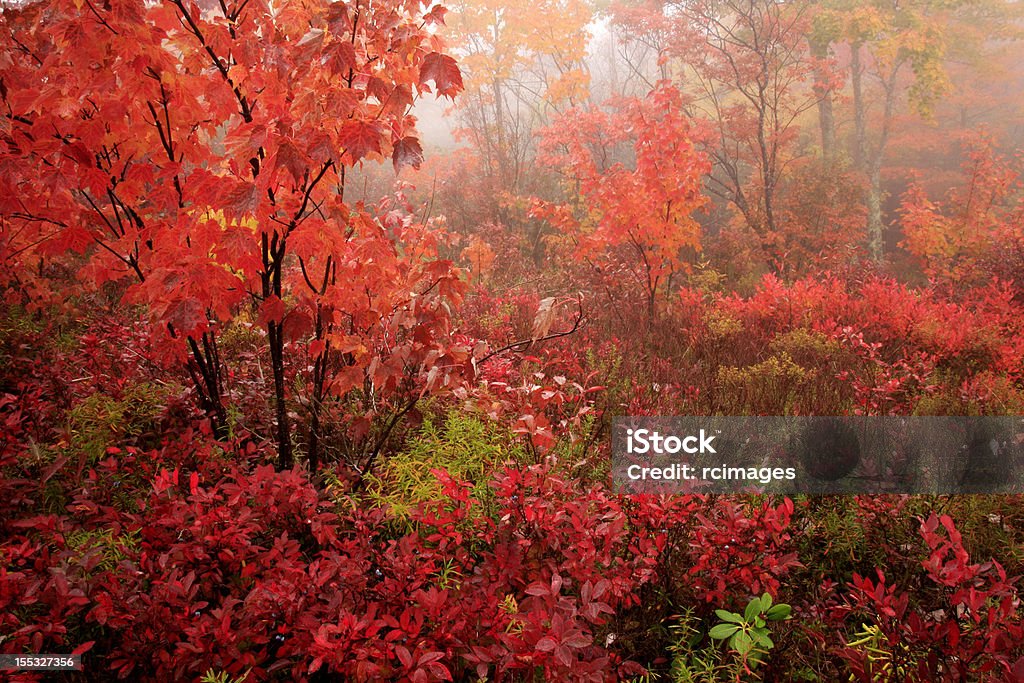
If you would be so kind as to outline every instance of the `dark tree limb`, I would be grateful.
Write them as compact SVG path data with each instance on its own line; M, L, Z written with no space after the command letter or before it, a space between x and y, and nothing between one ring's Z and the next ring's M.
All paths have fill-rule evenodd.
M576 332L580 327L585 317L581 295L577 300L578 311L572 327L566 331L548 334L541 337L522 340L508 344L488 354L476 362L477 367L494 357L508 351L516 349L520 347L529 348L532 344L557 338L568 336Z

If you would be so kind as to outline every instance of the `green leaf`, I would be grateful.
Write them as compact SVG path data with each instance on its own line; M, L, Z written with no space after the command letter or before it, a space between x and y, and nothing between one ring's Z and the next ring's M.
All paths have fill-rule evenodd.
M765 615L769 620L776 621L787 619L791 615L792 609L790 605L786 604L779 604L770 608Z
M748 654L753 649L753 640L747 632L740 631L734 635L731 641L731 647L742 655Z
M716 616L723 621L733 623L740 624L744 623L743 618L738 614L724 610L718 609L715 612Z
M761 606L761 602L759 598L755 597L750 601L746 607L744 615L746 622L752 622L757 615L761 613L762 609Z
M710 629L709 635L712 639L719 640L723 640L728 638L738 631L739 631L739 626L728 624L718 624Z
M761 596L761 601L762 611L769 609L772 606L773 602L771 595L766 592Z

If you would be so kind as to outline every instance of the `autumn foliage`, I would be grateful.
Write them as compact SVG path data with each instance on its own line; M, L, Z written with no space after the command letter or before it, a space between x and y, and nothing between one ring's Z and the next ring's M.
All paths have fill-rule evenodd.
M702 135L684 114L679 93L667 86L643 100L621 102L612 116L599 109L591 111L573 110L563 115L544 136L541 160L561 169L573 194L569 204L556 205L540 202L531 210L534 216L548 219L564 236L576 257L595 261L595 267L611 268L618 276L636 279L646 296L652 316L656 298L673 275L684 267L686 253L692 257L701 251L700 228L693 214L706 203L701 184L710 167L707 156L696 147ZM609 157L608 150L620 145L624 146L632 158L625 162Z
M982 136L965 142L967 150L961 173L962 179L949 193L945 201L933 201L919 184L911 186L903 197L901 216L905 237L904 245L920 262L926 275L939 282L959 288L982 282L993 276L1011 280L1019 276L1024 250L1024 223L1020 203L1021 181L1014 162L1005 158L995 150L992 139Z
M163 345L173 357L192 352L187 365L202 403L221 433L226 429L224 370L217 335L243 305L254 304L255 323L265 331L273 378L278 451L283 466L293 461L285 346L300 341L311 362L308 441L313 463L318 460L322 410L328 398L345 398L366 380L390 396L396 388L428 390L445 383L436 370L457 365L437 343L446 333L441 299L458 295L457 274L436 255L436 238L398 208L375 215L345 201L345 170L362 161L389 157L396 168L419 165L423 155L409 107L422 92L452 97L463 87L458 66L425 27L443 22L443 11L398 3L368 6L287 4L207 7L182 1L150 6L130 1L101 7L46 2L5 13L4 219L9 226L8 266L26 274L81 253L85 258L67 265L96 285L123 285L123 303L143 305L152 324L180 342ZM21 277L7 284L30 305L40 302L41 280ZM412 244L412 253L398 254L398 242ZM415 340L405 333L415 325L420 330Z
M1019 63L1015 4L998 0L883 2L472 2L264 0L35 0L0 9L0 618L0 654L82 653L85 680L263 681L1024 680L1019 496L623 496L611 481L609 431L614 415L1020 415L1024 409L1024 241L1014 99L993 70ZM717 627L754 614L766 593L788 618L771 620L770 649L743 652ZM446 121L457 149L437 149L428 135ZM12 680L46 680L42 672L18 671Z

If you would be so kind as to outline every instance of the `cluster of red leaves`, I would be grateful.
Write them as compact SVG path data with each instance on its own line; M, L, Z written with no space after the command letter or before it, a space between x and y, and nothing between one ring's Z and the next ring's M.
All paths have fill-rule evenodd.
M597 637L609 614L638 603L636 592L657 571L658 537L637 526L623 503L602 488L585 487L540 466L498 472L493 483L502 505L493 517L472 516L468 487L445 478L446 502L423 507L415 517L417 532L395 535L385 510L361 508L346 496L331 500L298 471L275 472L270 466L238 467L256 453L234 453L229 460L197 432L159 450L116 452L89 471L67 514L29 514L39 501L5 509L0 584L4 652L86 650L102 653L102 665L121 678L190 679L211 668L263 678L283 669L300 681L323 667L352 680L451 680L472 671L501 677L542 667L548 677L603 680L608 671L639 672ZM124 471L135 474L139 511L124 511L102 493ZM119 547L115 562L102 543L83 546L68 540L83 531L136 539Z
M615 103L615 109L610 114L600 109L572 109L545 131L539 159L545 164L562 169L576 193L564 204L535 201L530 215L549 221L564 236L576 258L595 259L600 263L625 264L652 302L663 281L682 266L681 256L700 251L700 228L693 214L707 202L702 185L711 167L708 156L697 147L707 134L684 114L683 98L675 88L663 83L643 99L626 99ZM616 145L626 150L617 155Z
M1020 159L1007 159L996 151L996 144L989 136L982 134L967 137L963 144L965 155L961 170L961 182L941 201L932 201L921 183L914 183L904 195L900 210L905 238L903 244L919 262L925 273L935 281L960 289L987 281L993 274L1007 278L1018 278L1024 254L1024 214L1021 210L1021 194Z
M930 395L949 398L948 410L971 401L984 410L998 412L1013 408L1011 385L1019 382L1024 361L1020 307L1011 284L995 280L955 299L941 287L913 288L881 276L865 275L857 278L823 275L787 283L767 275L752 295L725 294L698 288L681 288L672 307L659 320L648 322L636 307L596 306L587 338L621 361L621 378L629 378L633 394L619 398L617 408L644 412L644 405L667 414L700 414L708 410L735 414L751 410L833 415L835 410L873 414L904 414L912 412ZM771 383L775 376L758 374L773 357L801 366L804 391L788 395ZM744 371L760 403L730 404L731 396L723 392L721 369ZM565 345L563 353L573 355L580 344ZM617 378L602 376L602 384L613 384Z
M357 490L317 486L298 469L277 472L265 463L273 457L264 443L217 443L207 430L171 423L162 442L127 437L94 462L61 460L69 445L57 431L25 416L49 415L55 424L86 394L53 395L46 388L88 371L111 396L142 376L116 377L121 355L141 342L107 344L127 330L97 323L81 333L67 363L15 361L9 351L31 347L30 334L9 345L0 414L6 425L0 464L0 646L4 652L83 650L91 669L130 679L192 679L213 668L239 677L309 679L322 670L353 680L455 680L474 675L507 680L539 670L548 679L603 680L657 666L658 647L644 641L688 604L710 623L714 607L740 609L751 596L767 591L794 604L798 614L822 613L812 594L799 589L802 567L816 566L820 557L798 555L796 506L789 499L746 501L721 497L624 497L549 460L540 465L499 467L490 477L495 501L482 507L468 486L438 471L445 497L416 510L409 525L396 525L388 510L365 505ZM833 627L849 635L849 616L869 611L878 625L927 649L947 669L960 661L971 673L1013 667L1020 627L1015 585L998 564L971 564L952 522L942 517L922 525L925 559L918 572L926 588L904 587L913 598L900 607L897 591L857 578L832 605ZM579 412L572 399L585 385L568 380L584 370L585 362L536 358L509 373L506 392L488 388L510 415L517 396L548 421ZM864 653L846 644L852 637L819 646L855 664ZM897 509L881 504L867 525L890 519ZM551 422L550 433L560 437L568 427ZM933 605L949 605L939 618ZM747 313L768 315L755 305Z
M1009 577L998 561L973 564L951 517L932 513L920 523L920 534L930 551L922 565L931 584L916 594L888 582L881 568L876 571L877 579L854 574L846 604L836 609L833 617L841 620L867 616L879 627L879 637L872 649L845 644L837 651L860 680L876 680L879 674L900 675L909 679L926 681L993 680L1020 680L1024 675L1024 658L1018 651L1024 635L1024 627L1019 616L1018 577Z

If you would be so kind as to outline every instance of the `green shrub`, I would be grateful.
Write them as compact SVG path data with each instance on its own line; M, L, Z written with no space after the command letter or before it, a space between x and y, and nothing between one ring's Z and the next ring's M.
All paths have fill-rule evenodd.
M720 609L714 611L720 622L707 629L691 610L685 611L671 628L673 634L671 680L675 683L707 683L759 679L757 666L764 663L769 651L775 647L770 632L770 622L789 620L792 608L785 604L774 604L768 593L749 601L742 615ZM719 641L725 641L727 648L725 652L718 646Z
M495 465L511 460L523 460L526 452L511 440L511 435L473 415L451 412L446 417L443 425L439 427L431 417L425 419L417 434L410 439L402 451L386 460L376 471L367 477L367 489L370 500L375 504L389 507L396 518L408 522L411 513L419 504L443 500L442 488L432 470L443 469L453 478L474 484L470 495L479 505L477 510L487 510L493 501L493 495L487 483Z
M140 540L137 530L121 534L115 534L111 528L90 530L82 529L76 529L68 533L65 537L66 546L72 550L80 557L92 552L98 552L100 557L98 567L107 571L113 571L121 561L133 555L138 551Z
M70 410L68 416L71 450L86 455L90 463L94 463L105 455L108 448L122 444L156 428L165 405L172 392L167 386L144 382L126 387L120 400L103 393L92 394Z

